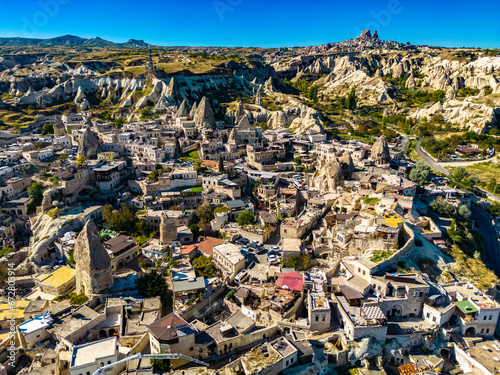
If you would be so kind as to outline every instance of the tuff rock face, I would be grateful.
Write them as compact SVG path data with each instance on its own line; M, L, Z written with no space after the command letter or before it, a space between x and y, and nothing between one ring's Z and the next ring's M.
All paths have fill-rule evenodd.
M62 121L59 116L56 116L54 120L53 126L54 128L54 137L59 137L63 136L67 134L66 129L63 122Z
M184 99L180 106L176 114L176 118L188 117L188 112L186 102Z
M203 97L197 109L194 117L194 121L197 128L215 128L215 120L213 112L209 102L207 98Z
M341 158L340 157L340 162L342 167L343 173L345 178L350 179L352 178L352 175L355 169L355 167L352 159L351 154L349 151L345 151Z
M343 180L344 182L342 166L337 160L331 160L322 166L318 172L312 179L310 186L314 189L319 190L322 194L332 192L336 192L337 188L343 186Z
M235 123L239 123L241 119L245 116L245 112L242 101L238 101L237 108L235 114Z
M88 297L98 294L112 286L111 261L109 256L106 250L101 243L97 228L91 219L85 225L83 229L78 236L74 248L74 257L76 264L76 272L75 276L76 280L76 287L77 293L84 292Z
M165 213L162 213L161 218L159 232L160 230L160 241L164 244L170 244L173 240L177 239L178 234L177 229L176 219L168 217Z
M260 92L260 86L257 90L255 98L255 105L259 106L263 106L263 102Z
M98 136L88 127L84 131L79 141L78 156L84 156L85 158L89 158L96 157L98 148L100 144Z
M381 135L374 144L371 150L371 159L377 164L384 164L390 162L391 158L388 145L384 135Z

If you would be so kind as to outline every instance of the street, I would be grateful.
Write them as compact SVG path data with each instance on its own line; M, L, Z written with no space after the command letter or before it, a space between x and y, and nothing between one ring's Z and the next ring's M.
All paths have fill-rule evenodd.
M490 215L483 210L473 205L471 205L472 216L476 221L477 226L484 239L485 255L485 262L488 267L494 271L497 276L500 276L500 249L496 231L491 222Z
M433 160L427 153L423 151L420 145L421 140L419 140L416 145L415 150L422 158L425 161L433 168L439 172L449 176L450 172L443 167L438 163Z

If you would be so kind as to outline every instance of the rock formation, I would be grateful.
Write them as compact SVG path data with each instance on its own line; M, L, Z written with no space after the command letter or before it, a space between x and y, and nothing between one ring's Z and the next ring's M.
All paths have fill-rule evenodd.
M342 186L344 181L342 168L340 164L337 160L331 160L323 165L317 173L312 179L309 183L310 187L314 190L318 190L322 193L336 192L337 188Z
M197 128L215 128L215 120L213 112L209 102L207 98L203 97L197 109L194 117L194 121Z
M176 114L176 118L188 117L188 112L186 102L184 99L180 106Z
M255 98L255 105L259 106L263 106L263 102L260 92L260 86L257 90Z
M97 151L100 144L98 136L87 126L81 136L79 141L78 156L83 156L88 159L97 156Z
M195 115L197 110L197 102L194 102L194 103L189 114L191 118L194 118Z
M381 135L377 140L372 147L371 152L371 159L377 164L384 164L390 162L391 158L388 145L384 135Z
M351 154L349 151L345 151L340 159L340 162L342 167L343 173L345 178L350 179L352 178L352 175L355 169L355 168Z
M177 224L175 219L167 216L167 214L163 212L161 216L160 229L159 227L160 235L160 242L164 244L171 244L172 240L176 240L178 235L177 230Z
M271 93L275 92L274 86L273 85L273 81L272 77L269 77L267 81L266 79L265 85L264 87L267 92Z
M405 86L407 88L414 88L416 87L416 83L412 70L412 72L406 81Z
M79 88L74 101L77 106L81 108L80 109L84 110L88 109L90 105L81 87L79 87Z
M66 129L64 124L59 116L55 116L54 123L53 122L54 133L54 137L59 137L63 136L67 134Z
M239 123L241 119L245 116L245 112L242 101L238 101L237 108L235 114L235 123Z
M108 253L101 243L97 228L92 220L89 220L84 227L78 236L74 248L74 257L76 264L75 268L76 288L77 293L84 293L90 298L95 295L100 293L107 289L111 288L113 283L111 269L111 261Z

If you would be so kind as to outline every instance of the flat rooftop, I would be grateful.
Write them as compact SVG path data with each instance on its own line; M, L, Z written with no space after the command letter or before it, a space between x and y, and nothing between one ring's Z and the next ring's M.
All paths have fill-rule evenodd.
M59 287L69 282L75 277L76 270L66 266L61 266L61 267L47 275L39 275L37 278L41 284L53 287Z
M71 361L71 367L76 367L91 364L97 363L99 358L109 357L117 354L116 337L111 338L95 342L79 346L75 346L73 350Z

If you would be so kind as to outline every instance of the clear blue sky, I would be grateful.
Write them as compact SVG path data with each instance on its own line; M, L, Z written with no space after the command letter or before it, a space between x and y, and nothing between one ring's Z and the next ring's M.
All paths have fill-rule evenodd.
M1 0L0 36L46 38L70 34L88 38L97 36L116 42L124 42L131 38L142 39L151 44L170 46L254 46L268 47L316 45L353 38L363 29L377 29L380 39L451 47L472 46L487 48L500 48L500 1L446 0L386 0L382 1L326 0L175 0L19 0L15 1Z

